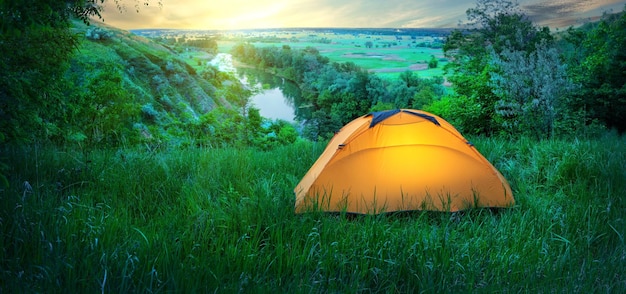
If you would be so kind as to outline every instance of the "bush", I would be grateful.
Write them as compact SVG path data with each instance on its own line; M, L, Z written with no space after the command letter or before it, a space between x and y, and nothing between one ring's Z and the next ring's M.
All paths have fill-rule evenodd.
M491 62L494 68L490 84L493 88L493 92L501 99L495 103L496 113L503 129L511 134L523 134L533 136L537 138L545 138L554 136L554 128L556 120L565 112L569 111L562 98L568 96L574 88L573 83L568 78L565 65L561 63L559 54L555 48L551 47L544 41L536 45L535 51L529 54L524 51L515 51L505 50L499 55L492 50Z
M481 116L483 112L480 104L476 102L473 98L462 96L444 96L444 97L431 103L431 104L423 108L424 110L440 116L450 123L462 133L465 135L485 133L490 127L489 122L482 119Z
M438 64L438 60L436 59L434 55L431 55L431 58L428 63L428 68L430 69L437 68Z
M153 103L149 103L144 105L141 107L141 113L143 118L148 121L152 123L154 123L158 120L160 115L158 111L154 109Z
M91 27L86 31L85 35L87 39L92 40L98 41L101 40L107 40L111 38L112 34L108 31L102 28L98 27Z

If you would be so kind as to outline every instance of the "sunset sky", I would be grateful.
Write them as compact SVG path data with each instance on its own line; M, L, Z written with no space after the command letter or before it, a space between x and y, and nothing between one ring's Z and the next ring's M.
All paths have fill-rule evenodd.
M113 0L107 0L103 16L105 23L123 29L158 28L189 29L216 29L221 30L259 28L320 27L375 28L391 27L395 28L456 27L460 21L466 21L466 10L476 6L476 0L270 0L162 0L162 6L155 0L149 0L150 6L143 6L143 0L119 0L125 8L124 13L119 12ZM579 24L592 17L600 16L604 12L618 12L624 9L625 0L519 0L520 6L537 24L558 28Z

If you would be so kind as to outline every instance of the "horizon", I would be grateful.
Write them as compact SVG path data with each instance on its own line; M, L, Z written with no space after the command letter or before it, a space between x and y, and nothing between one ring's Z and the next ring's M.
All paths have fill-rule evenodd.
M246 31L263 31L282 30L286 31L307 30L361 30L365 31L368 30L384 31L382 30L393 31L413 31L417 30L440 31L451 31L458 28L449 27L451 28L422 27L416 28L404 28L382 27L292 27L260 28L252 28L230 29L207 29L171 28L160 28L157 27L153 28L147 28L125 29L131 31L148 31L152 30L157 31L162 30L189 31L229 31L233 32Z
M234 0L227 1L218 0L207 3L199 0L181 0L175 3L166 0L160 5L153 0L148 6L138 5L137 0L120 0L124 12L120 13L113 1L105 1L102 16L104 23L126 30L157 29L236 31L246 30L311 28L320 29L340 28L347 29L454 29L467 19L466 13L467 9L476 7L475 0L427 0L418 2L402 0L390 0L384 3L373 0L312 0L278 1L262 0L256 1ZM535 24L557 29L580 25L600 18L603 14L623 11L626 1L620 0L591 0L583 2L576 0L561 0L556 2L548 0L519 0L519 7Z

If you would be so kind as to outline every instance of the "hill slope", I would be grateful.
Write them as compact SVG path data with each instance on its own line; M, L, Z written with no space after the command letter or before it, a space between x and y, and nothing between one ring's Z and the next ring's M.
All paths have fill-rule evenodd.
M129 111L128 118L124 120L121 109L115 114L118 123L128 123L135 129L139 128L144 137L150 137L157 132L163 132L173 124L197 121L201 116L218 107L234 108L225 98L232 87L239 87L240 83L235 77L209 69L209 74L197 71L172 50L149 39L100 23L96 23L89 26L76 22L73 27L74 32L85 36L72 60L68 76L75 85L74 90L86 91L85 96L106 106L114 104ZM123 93L124 98L106 97L115 87Z

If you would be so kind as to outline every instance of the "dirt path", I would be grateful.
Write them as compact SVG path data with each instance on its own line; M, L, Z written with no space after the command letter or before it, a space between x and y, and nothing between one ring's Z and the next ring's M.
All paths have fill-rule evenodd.
M369 72L385 73L402 72L409 70L412 71L416 71L427 70L429 65L425 64L413 64L407 67L386 68L374 69L370 69Z

